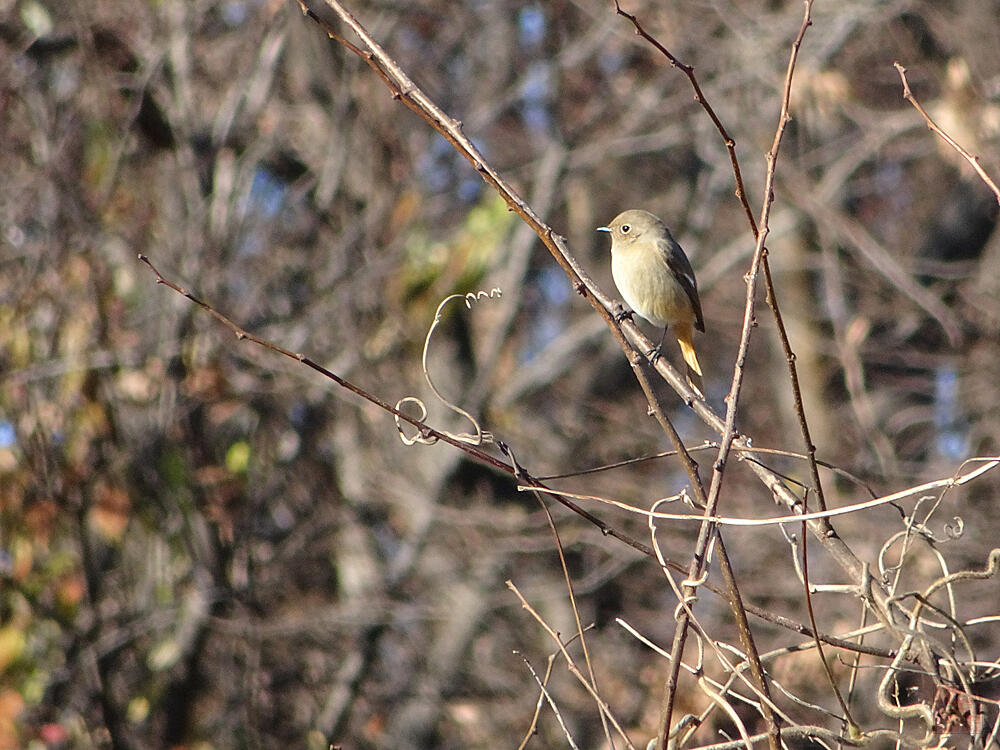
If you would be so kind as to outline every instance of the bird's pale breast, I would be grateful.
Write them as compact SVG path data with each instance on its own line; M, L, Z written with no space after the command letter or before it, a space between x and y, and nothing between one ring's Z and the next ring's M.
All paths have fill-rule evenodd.
M693 314L690 301L681 285L675 280L661 253L656 249L637 244L614 250L612 254L612 273L616 286L631 309L657 327L672 325L683 319L691 318Z

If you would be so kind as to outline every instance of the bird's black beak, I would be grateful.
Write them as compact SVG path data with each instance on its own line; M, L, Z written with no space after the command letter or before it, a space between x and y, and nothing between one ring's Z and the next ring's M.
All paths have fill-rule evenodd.
M605 226L601 226L596 228L596 231L605 232L609 233L612 231L611 228Z

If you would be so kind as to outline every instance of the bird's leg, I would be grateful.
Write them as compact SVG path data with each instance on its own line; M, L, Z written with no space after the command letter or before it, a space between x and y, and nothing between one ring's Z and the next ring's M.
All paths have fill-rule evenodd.
M647 357L649 358L650 364L655 366L656 362L661 355L662 348L667 332L668 326L665 326L661 335L659 343L652 349L647 352Z

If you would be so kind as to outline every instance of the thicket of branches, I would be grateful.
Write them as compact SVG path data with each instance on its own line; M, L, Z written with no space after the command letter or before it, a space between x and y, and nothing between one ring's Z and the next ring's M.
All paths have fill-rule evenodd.
M997 746L1000 642L996 503L1000 486L1000 230L1000 28L995 1L654 3L390 2L365 7L316 2L60 3L25 1L4 8L0 218L0 747L44 747L607 747L684 746ZM693 260L708 329L698 340L708 401L694 400L665 357L653 371L642 359L644 325L617 321L606 237L593 229L633 206L664 216ZM876 501L853 513L761 525L732 524ZM450 295L495 288L501 297L438 307ZM472 423L433 394L432 386L491 434L477 443Z

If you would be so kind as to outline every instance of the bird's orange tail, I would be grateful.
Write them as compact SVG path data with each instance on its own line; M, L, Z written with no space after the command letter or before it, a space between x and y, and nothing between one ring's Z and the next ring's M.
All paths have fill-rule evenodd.
M680 346L683 358L687 366L687 379L690 385L704 398L702 371L695 352L690 331L677 331L678 337L678 342Z

